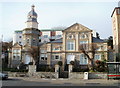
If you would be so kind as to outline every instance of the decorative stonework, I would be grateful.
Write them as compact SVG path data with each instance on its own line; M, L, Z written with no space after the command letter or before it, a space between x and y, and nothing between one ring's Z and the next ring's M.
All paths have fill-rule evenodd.
M88 31L92 31L92 30L80 24L76 23L77 24L74 24L66 29L67 30L63 30L65 31L68 32L66 31L75 32Z
M89 35L90 34L86 33L82 32L84 33L80 33L80 39L85 39L89 37Z
M76 38L75 35L77 34L73 33L67 33L67 39L75 39Z
M36 65L29 65L29 71L27 72L31 73L35 73L36 71Z

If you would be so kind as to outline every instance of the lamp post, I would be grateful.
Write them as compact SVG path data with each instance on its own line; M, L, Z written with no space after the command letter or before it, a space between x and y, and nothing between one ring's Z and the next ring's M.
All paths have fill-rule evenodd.
M11 60L10 53L10 49L9 48L7 49L8 53L8 67L12 66L11 65Z

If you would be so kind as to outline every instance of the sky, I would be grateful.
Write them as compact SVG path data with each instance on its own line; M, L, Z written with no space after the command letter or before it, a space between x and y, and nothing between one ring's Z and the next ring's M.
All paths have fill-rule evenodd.
M15 0L10 2L6 1L1 1L0 4L0 36L4 35L3 36L3 41L10 41L12 38L13 34L15 30L21 30L25 28L26 26L25 22L27 21L27 15L28 13L31 9L31 5L35 4L35 10L38 15L39 30L40 29L48 29L61 26L68 27L74 24L74 23L78 23L83 25L99 33L101 37L101 38L105 38L105 39L112 35L112 24L111 15L115 7L118 7L118 3L116 0L115 2L111 1L104 2L102 1L98 2L94 1L89 1L88 3L88 0L82 1L69 1L69 0L65 2L63 0L53 1L55 0L49 1L51 0L47 1L48 0L42 1L32 2L32 0L31 1L17 2Z

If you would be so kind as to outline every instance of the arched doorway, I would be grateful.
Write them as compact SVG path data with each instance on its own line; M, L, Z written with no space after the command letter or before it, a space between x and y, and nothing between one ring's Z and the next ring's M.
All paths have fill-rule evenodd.
M75 55L67 55L67 64L70 64L71 61L74 61L75 57Z
M25 64L29 64L30 61L31 63L31 56L29 55L25 55L24 62Z

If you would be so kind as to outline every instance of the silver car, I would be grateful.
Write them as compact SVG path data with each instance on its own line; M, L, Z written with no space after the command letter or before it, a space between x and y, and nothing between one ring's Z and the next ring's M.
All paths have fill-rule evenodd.
M8 75L4 73L1 73L0 71L0 79L7 79L8 77Z

